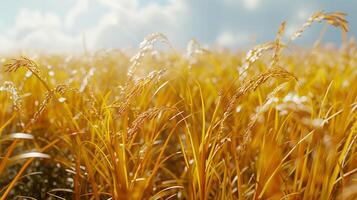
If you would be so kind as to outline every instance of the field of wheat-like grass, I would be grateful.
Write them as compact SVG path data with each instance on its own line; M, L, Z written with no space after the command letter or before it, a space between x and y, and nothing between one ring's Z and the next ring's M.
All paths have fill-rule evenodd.
M106 50L71 56L67 55L41 54L33 56L5 57L1 60L0 85L0 199L202 199L357 199L357 47L352 39L344 41L340 48L327 48L317 42L309 48L299 48L293 43L312 23L323 22L338 27L344 33L348 31L345 14L337 12L317 12L308 19L304 25L291 36L286 36L284 21L272 41L256 46L247 52L236 52L204 49L194 40L190 42L186 51L182 53L174 49L165 35L157 33L146 37L135 55L118 50ZM164 51L155 50L154 45L157 41L167 47Z

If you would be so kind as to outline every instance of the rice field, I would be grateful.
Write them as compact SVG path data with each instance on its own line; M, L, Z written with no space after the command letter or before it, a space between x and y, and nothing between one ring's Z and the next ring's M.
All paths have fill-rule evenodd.
M196 40L190 41L185 52L177 51L164 34L156 33L147 36L134 54L118 50L102 50L81 55L43 54L29 56L3 57L1 61L0 84L0 199L162 199L357 199L357 193L357 77L357 47L353 38L345 38L340 47L326 47L318 41L307 48L297 47L293 42L308 28L315 23L325 23L340 28L344 37L349 28L343 12L315 12L292 36L285 34L285 21L281 24L272 40L254 47L248 51L235 52L227 50L204 49ZM157 42L166 47L162 51L154 47Z

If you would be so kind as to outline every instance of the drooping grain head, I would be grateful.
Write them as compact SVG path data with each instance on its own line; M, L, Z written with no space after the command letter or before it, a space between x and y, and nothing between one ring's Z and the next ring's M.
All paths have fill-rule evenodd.
M301 36L301 35L307 28L311 26L313 22L320 22L324 20L329 24L330 24L336 27L339 27L342 31L347 32L349 31L348 23L346 19L347 14L346 13L338 12L331 12L327 13L323 11L318 11L311 15L308 19L302 26L302 27L295 32L293 34L290 38L291 42L292 41Z
M18 90L14 84L14 83L9 81L5 81L3 85L1 86L0 87L0 92L2 91L7 92L12 96L10 97L13 101L14 107L16 111L21 111L22 109L22 100L19 94Z
M165 44L171 47L171 45L167 38L164 34L160 33L154 33L145 37L145 38L140 44L139 48L138 53L131 57L130 61L131 63L128 69L127 75L129 79L132 79L137 67L140 65L142 60L145 56L146 55L152 51L156 42L160 42Z

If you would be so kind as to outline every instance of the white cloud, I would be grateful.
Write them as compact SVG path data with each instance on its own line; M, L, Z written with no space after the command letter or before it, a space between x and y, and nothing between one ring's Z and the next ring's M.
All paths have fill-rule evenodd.
M56 30L48 30L44 31L38 30L40 31L35 31L25 36L21 42L21 46L25 49L30 49L34 47L41 50L45 50L64 51L68 50L68 49L76 51L80 50L81 46L80 38L78 36L74 37L67 35L60 31Z
M0 35L0 44L2 48L0 51L3 52L7 52L19 50L27 50L31 49L44 50L53 50L55 51L60 50L73 49L77 44L81 44L76 41L78 38L65 34L63 30L63 25L62 21L59 16L52 13L47 12L43 12L36 10L25 9L21 9L15 20L14 26L9 28Z
M61 26L61 22L60 18L56 15L49 12L43 12L36 10L25 9L21 9L15 20L15 25L11 31L20 31L24 29L30 29L32 30L40 27L47 28L58 28Z
M242 33L236 33L229 31L225 31L218 35L218 36L216 40L216 43L220 46L232 48L232 47L243 46L249 44L251 41L252 43L252 38L250 38L248 34Z
M2 35L0 35L0 52L3 53L7 52L9 48L12 45L8 38Z
M65 20L65 24L66 28L72 28L76 22L77 18L83 13L87 10L88 10L89 4L89 0L77 0L75 5L74 5L72 9L71 8L67 14L66 13Z
M119 24L119 19L117 15L114 13L113 12L103 15L97 25L90 29L85 32L87 46L92 49L98 48L97 43L103 32L112 27L114 27ZM112 40L113 40L113 38L109 38Z
M136 0L132 1L116 0L80 0L62 16L53 12L45 12L37 10L25 9L21 9L15 19L15 24L3 33L0 33L0 47L9 51L35 49L50 51L78 51L82 49L82 37L85 36L87 46L91 50L108 47L127 47L138 43L148 34L155 32L162 32L168 35L169 38L181 38L177 29L183 26L180 21L182 18L176 17L184 15L185 9L184 1L176 1L172 0L168 4L162 5L151 3L141 7ZM76 30L76 24L82 23L83 18L79 19L82 14L89 12L96 14L96 6L104 6L107 10L105 14L98 15L99 20L88 28L80 30ZM89 7L89 3L96 5Z
M177 16L185 16L185 1L171 1L167 4L163 5L152 3L142 7L134 1L130 3L119 3L122 1L102 0L98 0L99 3L106 6L110 5L110 11L102 17L98 25L92 29L88 30L86 34L91 35L92 41L96 42L91 46L95 47L104 48L114 44L114 45L127 47L133 45L138 45L141 40L147 35L154 32L162 32L168 36L170 40L173 39L182 38L177 30L183 27L181 21L184 19ZM108 21L116 22L114 23L108 23Z
M244 5L246 9L251 10L255 10L257 7L259 3L259 0L243 0Z

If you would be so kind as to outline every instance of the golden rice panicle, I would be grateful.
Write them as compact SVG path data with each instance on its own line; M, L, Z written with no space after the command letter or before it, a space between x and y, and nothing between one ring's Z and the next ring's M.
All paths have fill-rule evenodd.
M279 61L280 56L281 52L282 41L281 43L281 41L285 31L286 26L286 22L284 20L281 24L277 33L275 41L275 45L274 52L271 64L272 67L276 65Z
M3 85L1 86L0 87L0 92L3 91L8 93L12 96L9 97L11 98L13 102L14 108L17 111L21 111L22 109L22 100L19 94L18 90L14 84L14 83L9 81L5 81Z
M5 71L6 72L14 72L18 70L19 68L24 67L26 68L34 74L38 76L41 76L41 72L39 68L38 68L36 63L33 61L25 57L22 57L18 59L11 59L9 62L5 63L4 67L6 68Z
M131 63L128 69L127 74L129 80L132 79L136 69L141 63L142 60L145 56L148 53L152 51L156 42L160 42L166 44L171 47L171 45L167 38L164 34L160 33L154 33L145 37L143 41L140 44L138 53L131 57L130 61Z
M127 84L123 89L121 98L116 100L112 103L110 107L118 109L117 110L117 114L120 115L127 110L134 98L138 96L143 90L146 87L151 83L155 81L159 81L166 71L166 69L161 69L163 70L156 70L151 72L145 77L139 78L139 79L135 81L134 85L131 87Z
M342 12L329 12L331 13L326 13L323 18L326 22L336 27L337 27L341 28L344 32L348 32L349 30L348 21L346 19L347 14Z
M323 11L319 11L317 12L316 12L308 18L308 20L304 23L302 27L295 32L293 34L290 39L290 40L294 40L299 37L300 37L303 32L309 27L311 26L313 22L317 21L321 21L323 16Z
M45 98L44 99L41 103L37 111L36 111L31 119L31 123L35 123L39 118L39 117L43 112L45 109L47 105L50 101L53 98L54 94L53 92L46 92Z
M171 108L165 107L156 107L148 109L148 110L141 113L135 118L128 130L127 140L128 140L132 139L133 135L143 126L145 120L149 120L154 118L158 116L161 113L169 110Z
M64 84L59 84L61 85L57 85L53 91L56 93L60 94L64 94L69 88L68 86Z
M252 49L248 51L244 60L242 64L238 69L240 80L243 81L247 76L248 75L247 72L251 65L256 61L266 52L275 48L275 42L267 42L256 46Z
M25 57L22 57L18 59L12 59L6 63L5 64L4 66L6 67L5 72L13 72L18 70L19 68L24 67L28 68L31 72L36 73L40 73L39 67L38 69L36 65L33 60L31 60Z
M259 59L267 52L271 50L274 50L272 61L271 60L270 66L273 67L278 63L281 51L281 49L284 45L282 42L282 38L284 34L286 26L286 22L284 20L279 27L278 31L276 35L275 41L270 41L256 46L247 52L246 56L242 64L243 65L238 68L239 75L239 79L243 81L245 80L248 74L247 73L248 70L251 66L254 63Z
M196 39L191 39L188 43L186 49L185 57L190 60L191 63L195 55L200 55L204 53L211 53L211 52L203 47L202 46Z
M202 48L200 43L195 39L191 39L188 43L186 49L186 55L184 55L188 58L192 58L191 57L196 54L201 54L203 52L203 48Z
M62 95L66 92L73 89L66 85L57 85L55 88L49 91L47 91L44 99L41 103L38 110L36 111L31 119L31 123L33 123L37 121L51 100L57 95ZM58 99L61 103L65 101L65 97L61 97Z
M41 74L41 71L38 66L36 62L26 57L22 56L21 58L17 59L12 59L8 62L4 64L5 70L5 72L15 72L20 68L24 67L29 70L32 74L34 74L37 78L43 85L46 89L48 91L52 90L51 89L49 85L47 84L45 80Z
M286 22L284 21L283 21L280 26L276 36L275 41L271 42L267 42L256 46L252 49L248 51L241 67L238 69L239 73L240 79L243 80L247 77L247 71L253 63L260 59L265 52L272 50L274 50L273 59L272 57L271 67L275 66L278 63L281 50L281 48L284 44L281 41L285 31L286 26Z
M310 17L308 19L303 25L302 27L295 32L293 34L290 38L291 42L292 41L301 36L301 35L307 28L311 26L313 22L320 22L324 20L329 24L334 26L337 27L341 28L342 31L347 32L349 31L348 22L346 19L347 14L346 13L338 12L332 12L326 13L323 11L319 11L317 12L316 12Z
M230 99L226 108L223 114L223 117L220 123L220 129L219 133L221 134L222 133L224 128L224 124L228 117L232 112L237 102L237 100L247 93L254 91L261 85L271 78L280 78L286 81L293 79L296 80L298 79L292 74L284 69L280 67L272 67L267 70L267 71L260 74L259 75L252 78L246 82L239 88L238 89Z

